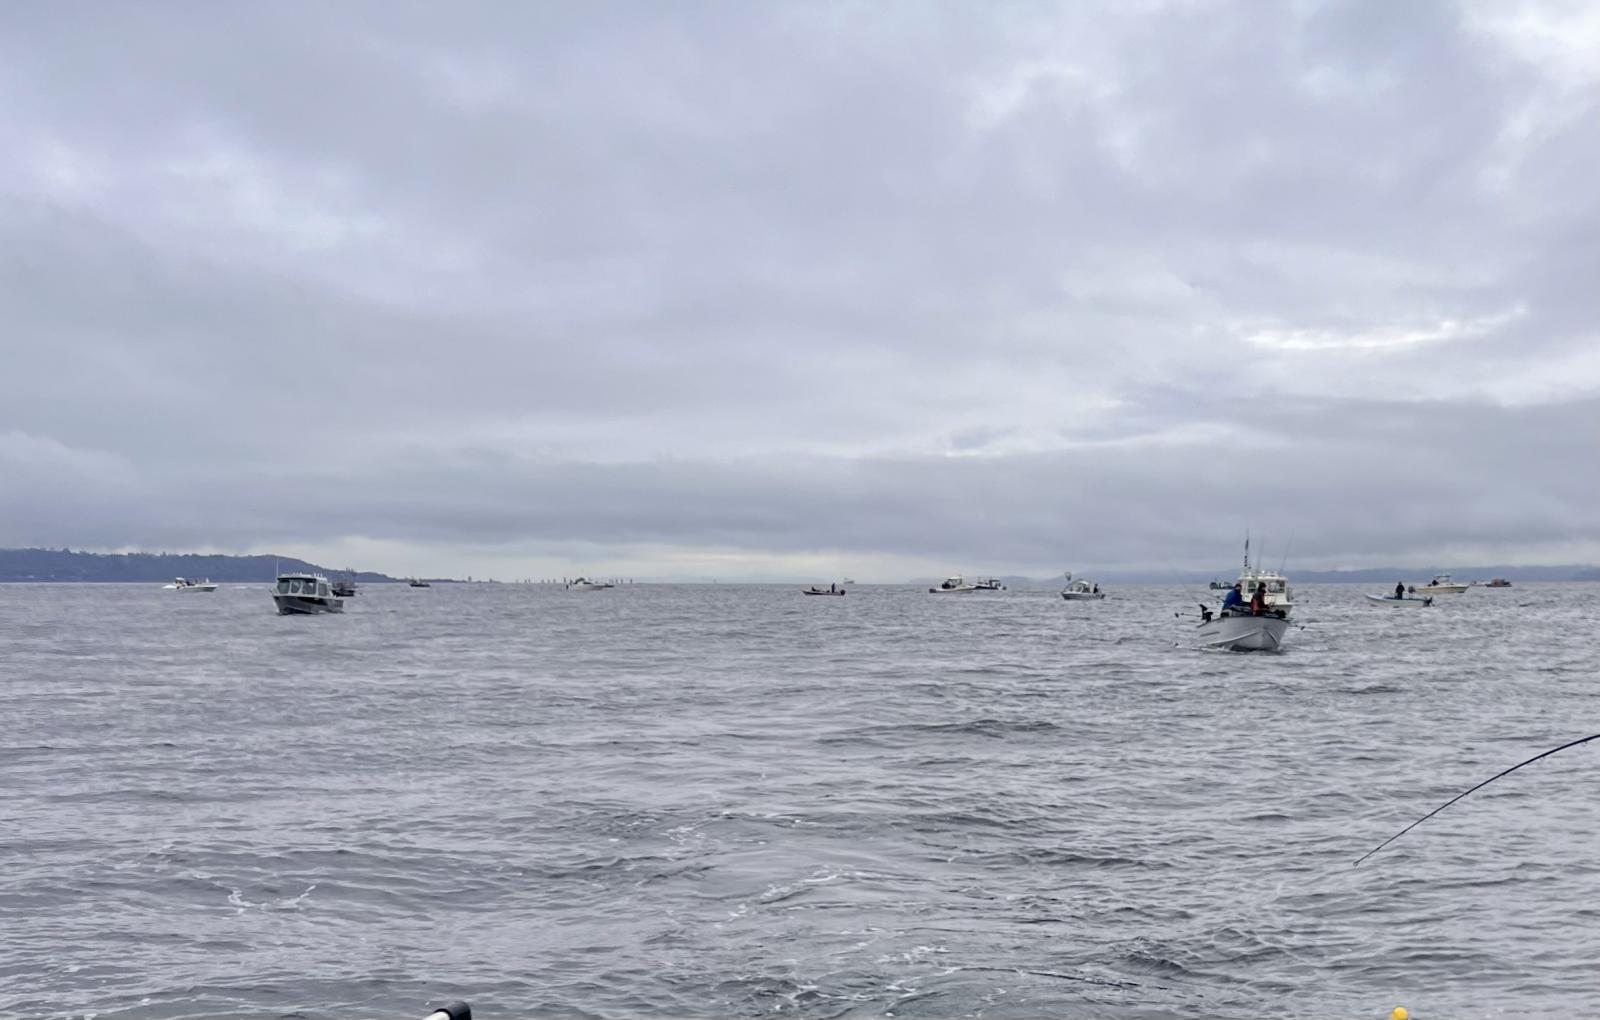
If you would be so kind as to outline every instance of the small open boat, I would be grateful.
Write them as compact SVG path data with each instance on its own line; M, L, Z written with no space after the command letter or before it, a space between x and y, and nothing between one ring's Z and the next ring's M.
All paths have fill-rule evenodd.
M1364 597L1373 604L1387 605L1396 608L1423 608L1431 606L1434 600L1432 596L1404 596L1365 594Z
M830 590L823 590L813 586L802 591L802 594L809 596L815 595L822 596L844 596L847 592L843 589L830 585Z

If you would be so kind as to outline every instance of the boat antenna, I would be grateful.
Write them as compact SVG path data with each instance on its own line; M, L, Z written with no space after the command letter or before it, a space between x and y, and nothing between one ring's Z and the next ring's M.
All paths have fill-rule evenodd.
M1247 531L1244 546L1244 554L1243 573L1249 574L1249 530L1247 526Z
M1378 845L1353 863L1357 866L1416 827L1472 793L1500 778L1525 766L1562 751L1600 738L1600 733L1571 741L1541 753L1516 764L1498 773L1457 795L1404 828Z

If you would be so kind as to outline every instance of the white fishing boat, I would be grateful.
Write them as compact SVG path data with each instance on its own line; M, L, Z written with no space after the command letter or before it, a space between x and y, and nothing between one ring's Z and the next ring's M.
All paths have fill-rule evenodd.
M273 597L280 615L306 615L342 612L344 600L333 593L331 584L325 576L307 573L288 573L278 575Z
M1385 605L1395 608L1426 608L1433 604L1433 596L1417 596L1378 595L1369 593L1364 595L1365 599L1374 604Z
M1063 600L1074 601L1081 600L1085 601L1102 599L1106 597L1105 593L1100 591L1098 584L1085 579L1074 580L1069 571L1066 575L1067 584L1060 593Z
M961 576L953 576L944 580L939 586L928 589L929 593L938 594L960 594L969 593L978 590L977 585L966 583Z
M207 578L198 580L178 577L173 582L163 586L163 590L173 590L195 592L214 592L218 586Z
M1249 557L1249 540L1247 535L1244 559L1238 582L1243 602L1214 614L1208 605L1201 603L1201 621L1195 633L1201 646L1236 651L1275 651L1279 649L1291 625L1289 617L1295 606L1286 575L1251 564ZM1259 591L1263 608L1259 613L1253 612L1250 605Z
M980 578L974 584L974 589L982 591L996 591L1005 590L1005 585L997 578Z
M1454 582L1449 574L1441 574L1434 577L1427 585L1418 587L1414 590L1420 595L1425 594L1432 595L1448 593L1460 594L1468 590L1470 584Z
M1234 651L1275 651L1279 649L1290 626L1287 615L1252 615L1247 611L1226 610L1215 616L1202 615L1202 621L1195 633L1201 646Z
M580 591L591 591L609 589L615 587L611 583L596 581L581 577L570 582L567 586L569 590Z

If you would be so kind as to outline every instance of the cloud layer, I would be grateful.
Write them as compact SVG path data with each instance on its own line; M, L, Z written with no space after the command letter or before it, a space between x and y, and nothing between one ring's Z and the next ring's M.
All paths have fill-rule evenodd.
M1341 4L1284 6L1174 2L1106 5L640 5L39 6L0 11L0 305L9 311L0 340L0 544L360 551L403 559L375 569L513 575L573 564L638 574L710 563L724 576L867 562L928 571L1229 563L1245 525L1295 536L1296 558L1322 565L1479 555L1495 560L1600 559L1600 191L1600 21L1585 4Z

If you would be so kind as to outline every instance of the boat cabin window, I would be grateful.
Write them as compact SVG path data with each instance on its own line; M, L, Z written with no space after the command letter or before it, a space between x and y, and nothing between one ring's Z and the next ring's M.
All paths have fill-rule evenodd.
M278 592L281 594L288 594L290 590L288 580L280 579L278 582Z
M325 597L329 596L328 586L326 583L318 582L318 595Z

